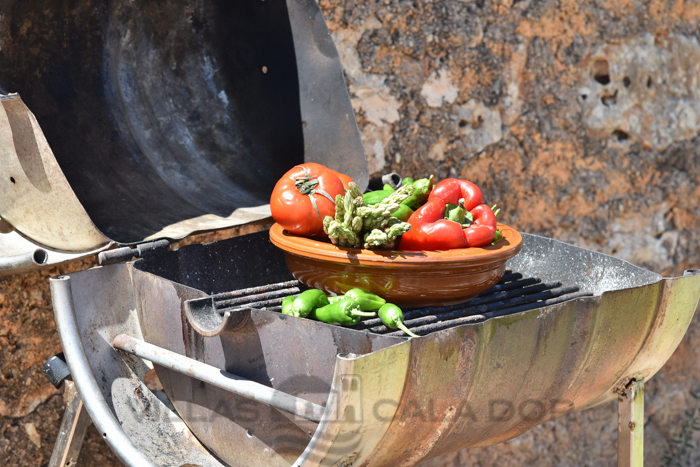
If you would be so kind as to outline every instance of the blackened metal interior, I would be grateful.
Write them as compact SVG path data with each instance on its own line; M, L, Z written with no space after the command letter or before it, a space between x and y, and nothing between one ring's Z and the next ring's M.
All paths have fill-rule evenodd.
M237 208L267 205L274 184L286 170L306 160L329 163L330 158L338 158L336 169L352 173L347 164L363 166L366 185L366 163L336 51L316 3L279 0L236 2L221 0L166 0L161 2L101 0L0 0L0 84L6 92L18 92L36 117L66 177L94 224L108 237L121 243L139 242L171 224L209 214L227 217ZM319 93L333 102L318 103L313 93ZM313 151L330 154L327 159Z

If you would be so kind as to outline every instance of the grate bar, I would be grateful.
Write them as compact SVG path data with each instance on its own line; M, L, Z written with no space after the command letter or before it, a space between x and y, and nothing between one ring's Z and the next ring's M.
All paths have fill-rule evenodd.
M508 270L498 283L472 300L458 304L409 310L404 311L404 324L414 332L420 335L464 324L482 321L490 318L538 308L585 296L593 296L590 292L582 291L576 286L563 287L560 281L543 283L541 279L532 277L524 278L522 274ZM227 312L254 308L280 312L283 298L299 293L304 287L299 281L295 280L213 295L217 312L222 315ZM387 335L404 335L403 331L396 331L385 327L379 318L364 320L352 328Z
M541 279L537 278L529 278L521 280L519 279L503 283L499 283L495 285L475 298L475 299L479 299L482 297L489 296L494 293L499 292L507 291L541 283Z
M299 293L301 289L298 287L293 287L289 288L285 288L267 292L233 298L230 298L222 300L217 300L215 297L215 304L217 309L224 308L229 308L246 304L251 304L281 297L282 298L291 295Z
M296 280L289 281L271 284L255 287L220 293L212 295L213 299L217 301L230 299L247 295L261 294L285 288L297 287L301 285L300 281Z
M231 311L231 312L253 308L258 309L265 308L271 311L281 311L281 303L285 297L274 298L274 299L259 301L247 304L236 306L224 308L217 308L217 311L222 317L226 312Z
M558 287L562 286L561 282L541 283L540 279L533 279L527 282L534 285L526 286L520 288L497 292L483 296L477 297L469 302L467 303L471 306L493 303L517 297L528 294L533 294ZM532 281L538 281L533 284Z
M563 302L574 299L593 296L593 293L589 291L574 291L543 300L540 302L526 304L505 308L488 313L488 318L498 317L530 310ZM577 286L570 289L574 289L578 290Z
M498 284L500 284L513 281L518 280L523 278L523 275L520 273L513 273L512 271L508 270L507 270L499 281Z

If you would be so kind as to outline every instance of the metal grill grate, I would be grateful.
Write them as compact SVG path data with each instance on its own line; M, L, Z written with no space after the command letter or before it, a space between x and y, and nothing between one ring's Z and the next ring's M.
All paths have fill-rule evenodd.
M581 297L592 296L592 292L580 290L578 286L563 286L561 282L542 282L540 278L529 277L525 278L521 273L506 271L499 283L470 301L461 304L404 310L405 325L414 333L422 335L468 323L476 323L487 319L530 310L559 303ZM222 316L226 311L233 311L251 308L273 311L281 311L281 301L287 296L299 293L307 287L295 280L239 290L213 295L216 311ZM373 333L395 336L406 335L401 331L393 330L384 326L379 318L365 320L352 328L358 330L366 330Z
M216 309L219 314L223 316L225 312L251 308L264 309L275 311L281 311L281 304L284 298L288 296L300 293L303 286L298 280L294 280L238 290L213 295L214 303Z

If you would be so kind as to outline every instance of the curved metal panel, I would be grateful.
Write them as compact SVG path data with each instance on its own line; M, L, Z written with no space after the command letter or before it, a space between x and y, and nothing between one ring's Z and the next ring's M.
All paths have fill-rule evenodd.
M403 392L390 402L365 397L362 404L379 405L395 404L396 411L389 429L362 466L412 466L423 460L464 448L493 445L519 435L537 425L557 417L596 405L616 397L614 390L621 384L633 378L648 380L665 363L684 335L695 311L700 295L700 274L623 290L606 292L598 297L579 299L559 305L441 331L397 346L410 346L411 357L406 369L407 379ZM364 364L354 367L353 377L366 381L381 378L383 373L361 369L384 368L382 356L388 349L356 358ZM353 430L361 435L368 426L379 421L375 416ZM316 437L323 439L338 430L324 427L330 433L317 433ZM340 454L327 461L329 466L343 459ZM356 441L359 446L371 440L363 438Z
M129 270L127 264L118 264L51 279L52 298L61 343L75 383L91 418L109 446L126 465L135 466L156 465L166 467L179 467L183 465L198 465L204 467L222 466L190 432L165 401L149 390L143 382L144 375L149 368L143 360L124 358L111 347L111 340L121 332L140 337Z
M145 341L325 407L333 380L337 354L368 354L406 340L402 338L375 335L263 310L242 311L241 325L212 337L205 337L197 333L187 319L185 301L256 284L293 279L284 265L283 254L271 244L266 231L205 245L193 245L135 262L132 274L140 324ZM303 453L318 425L157 366L156 370L168 396L188 427L220 458L233 466L288 466ZM249 263L241 258L256 258L256 268L251 268Z
M0 100L0 194L0 214L19 231L38 243L54 249L75 252L91 251L106 245L111 241L98 230L79 201L56 161L35 117L24 104L18 95L10 95Z
M299 75L300 104L303 121L305 160L320 163L350 176L364 193L369 183L368 168L364 150L341 65L339 56L320 8L315 0L287 0L293 35Z

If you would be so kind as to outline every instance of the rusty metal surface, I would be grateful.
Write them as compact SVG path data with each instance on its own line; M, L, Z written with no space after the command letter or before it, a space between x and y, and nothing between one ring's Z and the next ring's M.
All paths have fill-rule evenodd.
M425 459L463 448L492 445L514 437L545 421L616 398L613 390L626 381L648 379L665 363L682 338L692 318L700 296L700 274L671 279L654 278L640 270L636 272L651 282L620 290L601 290L614 286L611 277L599 277L596 297L584 298L558 305L438 332L397 346L410 348L405 385L380 401L367 394L362 397L363 404L372 404L385 412L364 422L353 431L361 434L366 426L391 418L391 424L375 448L369 448L370 439L356 439L357 446L367 446L355 453L356 466L412 466ZM607 261L607 275L635 272L627 265ZM365 361L363 368L381 366L381 355L373 354L357 358ZM361 381L372 381L382 375L354 371L353 375ZM330 457L320 465L330 466L344 459L339 455ZM343 403L341 398L332 393L328 404ZM316 466L316 461L308 460L301 465ZM318 432L319 439L328 436Z
M321 442L302 459L302 466L332 466L352 455L356 466L412 466L423 460L463 448L492 445L514 437L540 423L617 397L613 390L628 379L647 379L661 367L682 337L694 313L700 294L700 275L664 280L643 287L603 293L600 297L577 300L553 307L495 319L473 326L464 326L440 332L393 347L392 353L404 348L410 353L405 366L406 382L389 394L375 395L372 388L375 381L398 370L384 366L387 350L356 358L352 366L352 376L362 383L356 398L375 409L364 411L374 415L353 424L354 442L344 453L340 447L349 445L343 434L346 423L320 422L324 430L317 433L312 443ZM365 435L365 429L392 420L377 444L376 433ZM341 406L336 412L343 413L346 396L332 392L328 404ZM665 350L652 354L645 352L657 334L664 335L654 348ZM682 295L684 303L670 303Z

